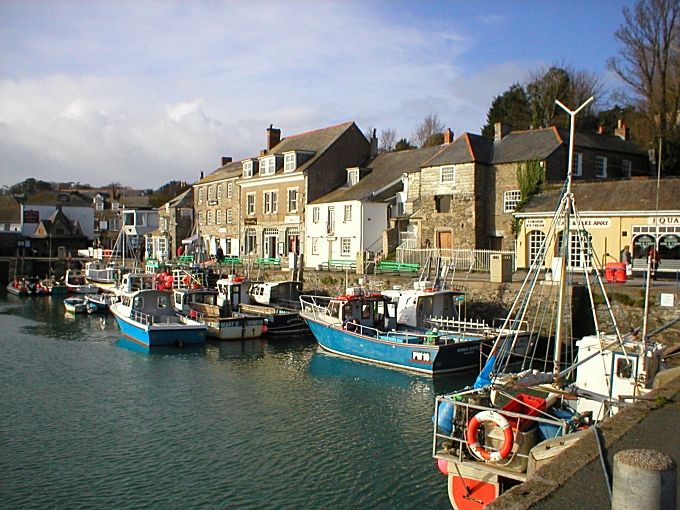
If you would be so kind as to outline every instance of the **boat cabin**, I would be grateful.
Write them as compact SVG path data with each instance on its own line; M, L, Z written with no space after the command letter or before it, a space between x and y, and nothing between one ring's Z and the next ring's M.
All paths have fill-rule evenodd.
M131 309L131 315L142 314L153 317L173 317L178 316L172 305L172 296L169 292L156 290L145 290L136 293L132 296Z
M248 293L252 302L263 305L277 305L290 306L291 303L298 304L300 296L302 292L302 282L298 281L282 281L278 282L255 282L251 283Z
M128 273L123 276L119 290L129 294L139 290L143 290L154 289L155 285L155 275L151 273Z
M232 315L229 303L225 301L221 304L218 304L219 293L216 289L176 289L173 293L175 309L184 315L192 316L192 311L207 317L228 317Z
M400 325L426 330L433 326L428 321L433 318L448 321L456 321L465 316L464 310L465 302L465 295L461 292L449 290L405 290L395 289L383 291L384 295L392 299L396 304L396 321Z
M361 288L347 290L347 294L331 299L328 305L327 312L331 317L336 318L342 323L344 328L350 330L355 329L360 330L359 326L373 328L382 331L388 331L396 329L396 304L381 294L365 294Z
M225 302L230 305L232 309L237 309L242 304L248 304L251 302L248 292L250 286L250 282L245 281L242 277L236 277L232 276L228 278L221 278L216 283L217 290L219 294L217 304L222 307Z

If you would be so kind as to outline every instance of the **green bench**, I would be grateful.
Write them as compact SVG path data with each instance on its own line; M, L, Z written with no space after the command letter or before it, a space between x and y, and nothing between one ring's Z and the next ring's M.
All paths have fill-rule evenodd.
M219 265L227 266L238 265L242 265L242 261L240 257L236 256L226 256L221 259L217 261Z
M193 263L194 260L194 256L192 255L182 255L177 257L177 261L180 263Z
M321 268L327 270L332 270L330 269L339 270L347 270L345 269L356 270L356 261L352 260L329 260L321 264Z
M394 261L384 260L377 264L375 269L376 273L391 272L396 274L405 273L417 273L420 269L420 265L416 263L403 263Z
M279 269L281 265L280 262L280 258L258 258L255 262L256 265L263 267L279 267Z

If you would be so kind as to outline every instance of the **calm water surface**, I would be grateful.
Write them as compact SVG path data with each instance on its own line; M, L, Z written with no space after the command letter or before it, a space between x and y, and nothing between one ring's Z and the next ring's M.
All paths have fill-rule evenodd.
M463 386L473 380L471 375L435 380L354 362L318 352L313 338L212 343L195 350L175 349L141 352L121 336L112 315L66 317L61 298L21 298L0 293L0 392L3 412L0 424L0 508L84 508L365 509L449 509L444 479L430 457L432 404L436 394Z

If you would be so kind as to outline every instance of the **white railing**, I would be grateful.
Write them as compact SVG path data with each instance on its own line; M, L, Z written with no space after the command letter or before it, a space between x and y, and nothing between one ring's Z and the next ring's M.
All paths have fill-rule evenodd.
M492 255L508 255L512 257L512 269L516 270L515 261L515 253L512 251L490 250L454 249L424 248L426 249L409 248L405 243L396 249L396 261L404 263L416 263L424 266L427 261L430 257L439 257L443 262L448 262L451 269L467 271L489 272L490 270Z

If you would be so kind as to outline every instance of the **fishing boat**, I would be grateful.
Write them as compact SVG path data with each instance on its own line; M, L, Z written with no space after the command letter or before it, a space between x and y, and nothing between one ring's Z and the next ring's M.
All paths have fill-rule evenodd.
M44 286L39 278L35 276L16 276L14 280L7 285L7 291L12 294L17 295L45 295L49 294L48 288Z
M71 297L64 299L64 305L66 312L73 313L83 313L87 312L88 306L84 298L76 297Z
M66 294L68 291L66 285L62 282L53 277L49 277L41 280L41 285L45 290L48 295L57 295Z
M216 285L219 295L219 303L228 302L234 310L247 316L264 318L266 326L266 332L267 336L309 334L309 329L306 322L299 314L300 310L299 298L301 293L302 282L296 281L261 282L250 282L239 276L231 276L217 280Z
M85 277L81 272L69 269L65 273L64 282L68 293L83 294L94 294L98 293L100 289L95 285L87 283Z
M396 305L390 298L379 293L368 293L359 287L347 289L344 295L332 298L306 295L300 296L301 308L300 316L307 322L312 333L321 347L330 352L358 360L380 364L389 367L430 375L448 373L467 369L478 361L479 346L440 334L435 329L425 333L397 328Z
M636 329L623 335L614 318L601 276L603 272L592 252L586 226L581 220L571 192L574 132L572 116L567 176L561 197L537 255L514 300L504 326L534 318L528 329L541 332L552 344L552 358L541 359L528 349L519 365L511 363L511 355L517 342L517 336L498 334L485 365L473 386L437 397L435 401L432 452L440 471L447 476L447 492L453 508L460 510L484 507L509 488L524 481L555 456L581 438L589 427L650 391L655 375L662 366L663 345L653 342ZM579 312L578 322L571 316L575 307L571 291L578 289L594 301L605 303L604 313L590 315L591 331L578 338L575 327L587 321L587 313ZM584 310L597 310L594 303ZM552 271L550 281L546 277L549 267Z
M83 274L87 283L94 285L104 290L107 290L117 285L120 274L120 269L117 264L111 262L105 263L101 261L91 261L86 263Z
M119 284L111 288L110 291L117 299L127 304L134 293L140 290L150 290L156 288L156 275L152 273L144 273L132 272L123 275Z
M11 281L7 286L7 292L14 295L23 296L21 295L28 296L29 294L27 282L24 279L19 277L15 277L13 281Z
M498 323L492 325L483 320L473 320L466 317L466 294L461 291L442 288L442 279L436 275L434 281L420 280L413 283L413 288L408 289L396 288L382 291L382 294L392 299L396 305L397 327L406 327L417 331L426 332L435 328L440 335L455 339L459 342L467 342L479 352L480 348L491 344L499 334L516 337L514 353L524 353L529 343L536 341L526 329L506 325L503 330ZM479 358L475 360L469 357L470 364L469 368L479 368ZM437 269L437 275L442 271Z
M175 309L184 316L191 318L207 326L207 332L208 336L223 340L237 340L258 338L266 331L265 320L260 317L251 317L232 311L229 303L217 305L218 295L217 290L213 289L199 288L201 289L177 289L173 291Z
M118 302L111 305L110 309L116 319L123 334L129 338L147 347L175 345L173 346L194 345L199 345L205 342L207 327L203 324L179 314L172 306L172 293L156 290L138 290L130 296L129 304Z
M112 293L103 293L99 294L87 294L84 299L87 306L87 311L90 313L103 312L108 311L110 305L117 301L119 299Z

